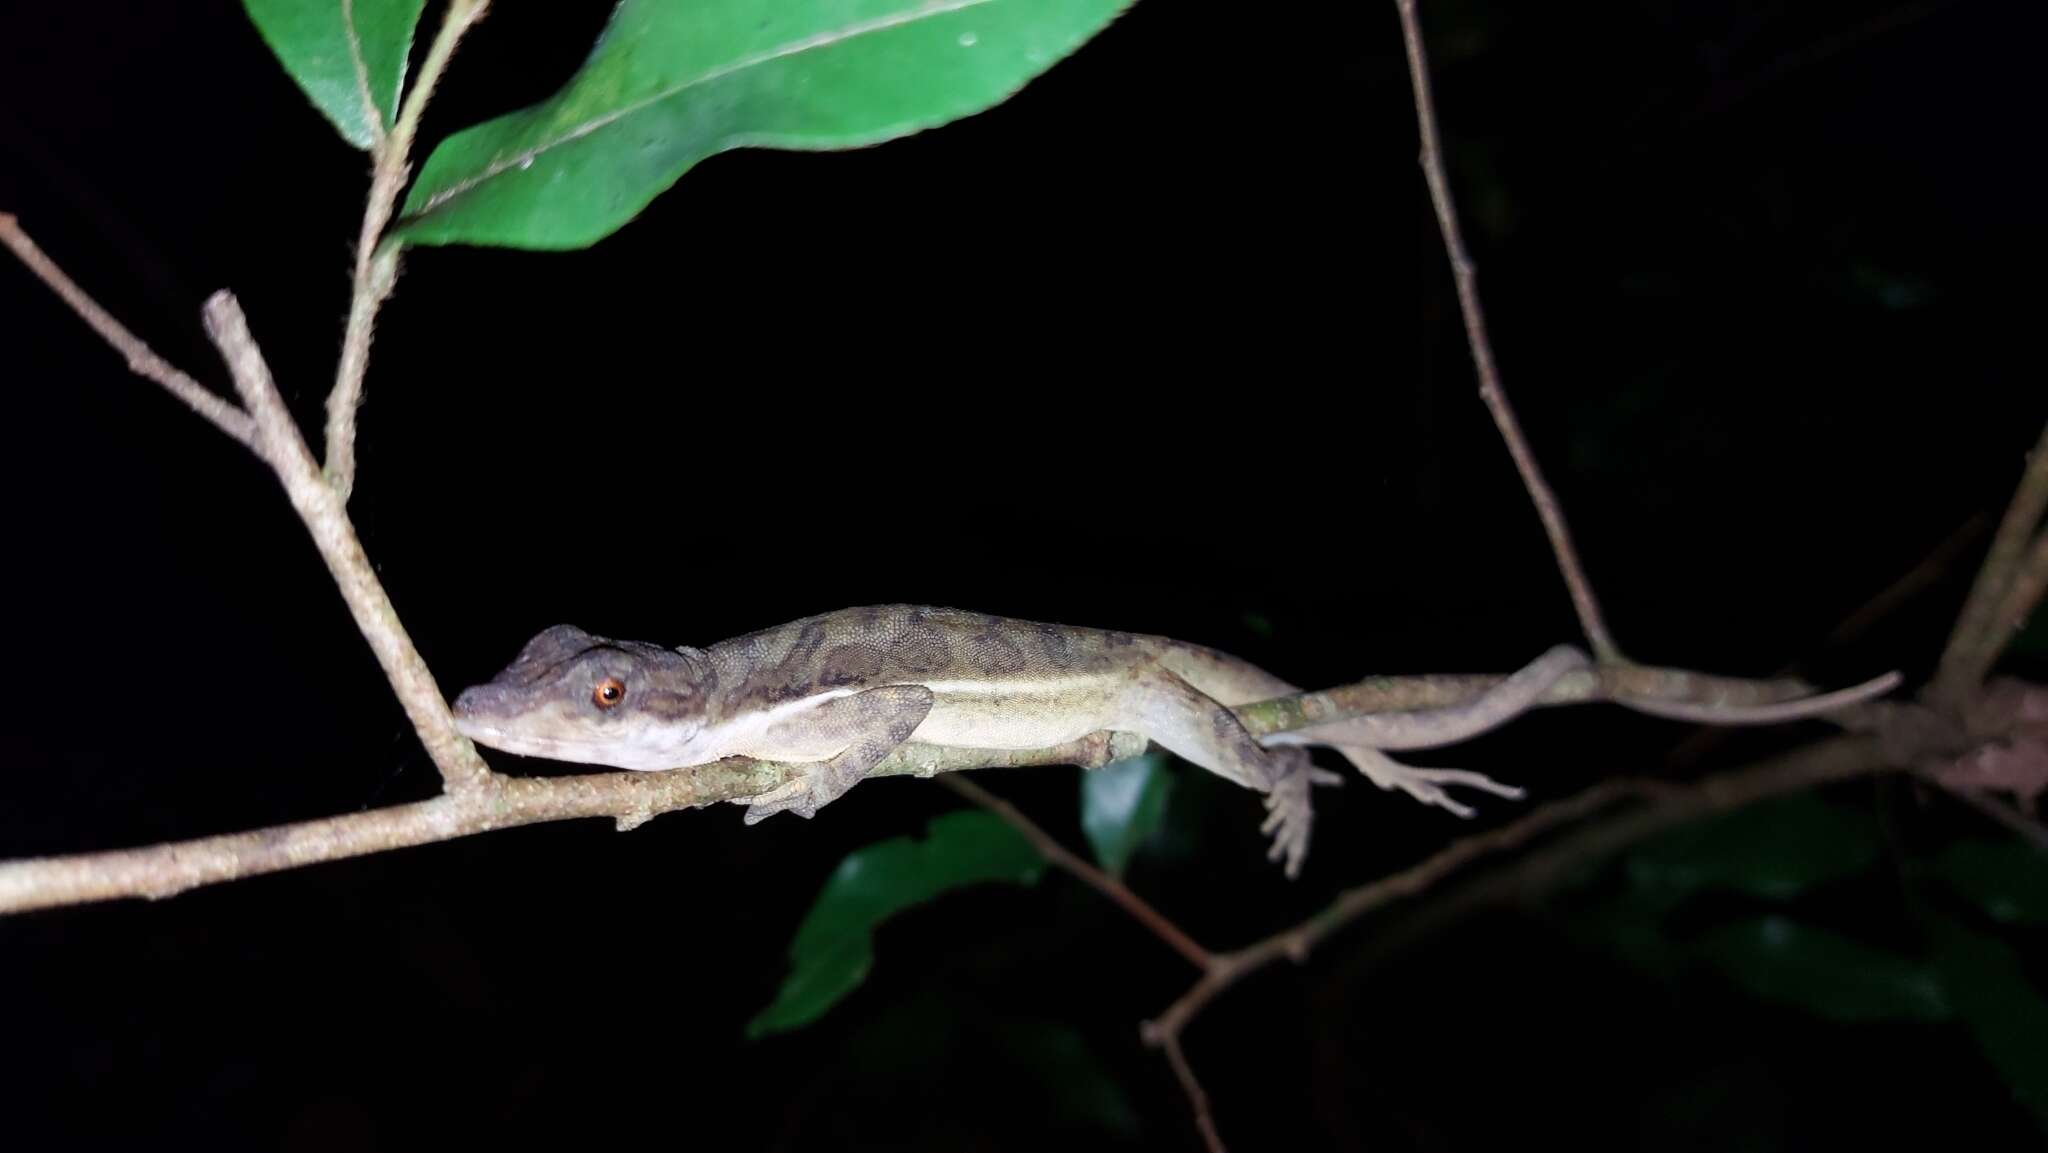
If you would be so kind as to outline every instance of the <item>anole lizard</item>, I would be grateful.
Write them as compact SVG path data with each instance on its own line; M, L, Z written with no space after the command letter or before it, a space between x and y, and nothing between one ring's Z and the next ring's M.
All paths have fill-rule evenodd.
M892 605L848 609L798 620L699 649L602 638L565 624L542 631L493 681L465 690L454 703L457 727L480 744L513 753L632 770L668 770L739 756L807 764L804 777L749 801L747 824L786 809L808 818L844 793L904 742L984 749L1044 748L1103 730L1133 731L1208 771L1264 795L1274 856L1293 877L1306 857L1312 820L1310 785L1340 779L1310 765L1306 744L1335 747L1383 788L1400 787L1421 801L1469 814L1438 786L1458 783L1513 798L1521 793L1476 773L1403 767L1376 752L1372 717L1256 740L1231 711L1232 706L1296 693L1297 688L1255 666L1216 650L1163 637L1015 620L944 608ZM1546 668L1538 678L1520 674L1487 699L1539 691L1564 670ZM1434 714L1402 714L1409 726L1386 747L1448 742L1413 739L1416 720Z

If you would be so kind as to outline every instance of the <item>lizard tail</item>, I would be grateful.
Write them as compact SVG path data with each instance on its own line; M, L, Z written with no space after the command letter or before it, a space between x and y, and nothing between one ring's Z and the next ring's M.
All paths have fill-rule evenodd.
M1466 724L1431 724L1433 739L1419 740L1395 731L1396 726L1368 721L1327 725L1296 732L1272 734L1259 742L1269 747L1306 746L1331 748L1382 790L1399 790L1424 805L1440 807L1460 817L1471 817L1475 810L1450 796L1444 786L1472 788L1509 799L1521 799L1523 791L1468 770L1412 767L1390 759L1381 749L1452 743L1498 724L1498 717L1476 715ZM1247 661L1204 646L1168 640L1159 644L1156 656L1161 665L1219 703L1230 707L1301 692L1296 686ZM1467 710L1480 715L1527 706L1520 698L1538 693L1561 674L1583 664L1583 657L1568 650L1551 652ZM1442 719L1462 710L1445 710Z

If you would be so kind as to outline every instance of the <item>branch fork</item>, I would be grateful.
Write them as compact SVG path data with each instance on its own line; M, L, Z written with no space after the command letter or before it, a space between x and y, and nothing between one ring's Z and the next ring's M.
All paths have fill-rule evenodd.
M734 759L687 770L539 778L497 777L454 726L445 701L368 560L345 508L356 480L355 437L375 321L399 274L399 247L386 235L410 171L410 153L424 109L460 40L485 14L490 0L452 0L390 132L379 134L353 271L351 303L333 388L326 401L324 467L292 419L237 300L224 291L207 300L202 316L242 402L236 406L161 359L73 283L6 214L0 214L0 240L141 374L265 461L276 474L444 782L444 794L428 801L267 829L132 850L0 863L0 912L130 896L160 897L218 881L541 821L608 816L624 831L671 810L750 798L795 778L798 766ZM965 780L948 775L945 783L1019 827L1050 861L1087 881L1197 968L1200 977L1141 1031L1144 1042L1162 1050L1190 1100L1197 1128L1212 1153L1224 1149L1206 1096L1181 1047L1183 1029L1213 997L1280 958L1302 963L1323 938L1367 912L1416 893L1481 856L1511 850L1625 800L1645 802L1634 817L1584 838L1595 850L1705 810L1732 808L1766 796L1897 764L1917 741L1867 702L1897 686L1896 674L1821 698L1792 681L1746 681L1630 664L1611 637L1562 515L1505 395L1447 178L1415 0L1396 0L1413 88L1422 167L1456 289L1480 392L1538 513L1596 664L1564 673L1482 725L1489 728L1531 707L1604 700L1673 719L1730 724L1772 723L1829 713L1857 732L1814 747L1784 762L1712 778L1689 790L1649 780L1616 779L1449 846L1409 870L1346 891L1322 913L1241 950L1219 954L1203 947L1123 885L1064 848L1013 807ZM1941 661L1929 700L1948 717L1964 715L2008 638L2037 606L2048 583L2048 432L2043 433ZM1239 717L1259 736L1477 701L1507 677L1386 678L1244 706ZM1129 733L1098 733L1061 747L1010 753L905 746L874 774L931 776L1000 765L1103 764L1137 754L1145 742ZM1999 768L1980 758L1929 775L1969 799L1956 774ZM2037 773L2048 756L2028 745L2025 773Z

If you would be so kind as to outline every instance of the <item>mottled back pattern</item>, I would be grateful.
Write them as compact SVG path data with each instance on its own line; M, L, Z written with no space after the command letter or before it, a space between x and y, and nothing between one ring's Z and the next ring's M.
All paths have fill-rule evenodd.
M719 643L705 653L717 684L706 687L714 716L730 717L830 690L859 690L893 684L926 684L956 680L994 681L1055 679L1063 675L1096 675L1128 666L1135 647L1148 645L1157 639L1125 632L1083 629L930 606L886 605L845 609L797 620Z

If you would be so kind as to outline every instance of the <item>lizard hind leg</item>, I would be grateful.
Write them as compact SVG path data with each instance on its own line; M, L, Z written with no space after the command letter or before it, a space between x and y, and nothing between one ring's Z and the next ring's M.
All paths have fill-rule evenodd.
M1174 754L1232 782L1265 795L1268 816L1261 831L1273 837L1270 859L1282 860L1288 877L1297 877L1307 854L1313 817L1310 787L1330 776L1311 766L1306 748L1269 749L1257 742L1227 706L1202 692L1171 671L1161 669L1137 682L1128 701L1130 726Z

